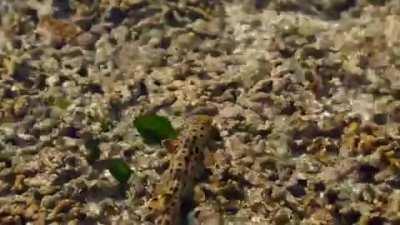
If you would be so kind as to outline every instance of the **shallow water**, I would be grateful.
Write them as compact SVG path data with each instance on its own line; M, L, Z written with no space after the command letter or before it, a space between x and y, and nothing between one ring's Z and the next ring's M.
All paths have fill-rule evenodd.
M173 147L145 143L132 122L142 114L156 114L166 117L181 134L191 127L190 118L198 113L211 116L218 134L202 147L205 158L198 163L206 167L206 174L195 182L198 190L180 216L188 219L184 224L234 224L379 225L399 223L400 177L398 173L400 165L399 142L400 6L399 1L344 0L310 1L297 0L245 1L171 1L117 0L81 1L35 0L23 1L1 0L0 8L0 224L145 224L144 209L175 153ZM122 159L133 172L128 183L120 184L107 169L109 159ZM94 161L88 159L94 148L99 154ZM198 211L198 219L190 217Z

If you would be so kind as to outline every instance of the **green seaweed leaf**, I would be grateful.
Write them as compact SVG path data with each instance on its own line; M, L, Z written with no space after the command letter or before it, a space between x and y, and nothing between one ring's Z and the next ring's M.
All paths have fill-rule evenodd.
M170 122L166 117L155 115L145 115L135 118L134 125L140 134L144 139L148 143L156 143L160 144L162 140L167 139L174 139L177 137L177 133Z
M132 171L128 165L121 159L120 158L110 159L108 169L114 178L118 180L121 183L126 183L129 179L132 173Z

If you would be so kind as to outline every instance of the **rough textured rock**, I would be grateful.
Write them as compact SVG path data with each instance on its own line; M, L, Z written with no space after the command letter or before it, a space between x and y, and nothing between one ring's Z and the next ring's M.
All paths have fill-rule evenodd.
M1 0L0 8L0 224L21 224L29 222L40 224L76 224L80 221L107 224L145 224L140 219L143 200L149 197L165 163L165 148L144 144L131 122L139 114L152 112L167 116L178 129L184 127L184 117L193 114L212 115L219 134L206 160L209 174L198 185L203 189L200 206L209 210L200 213L203 219L193 223L219 224L218 218L242 224L352 224L379 225L399 223L400 158L399 154L400 42L400 4L398 0L374 1L317 0L173 1L117 0L86 1L32 0L23 1ZM101 164L89 164L87 140L98 139L101 160L121 156L141 179L132 180L123 189Z

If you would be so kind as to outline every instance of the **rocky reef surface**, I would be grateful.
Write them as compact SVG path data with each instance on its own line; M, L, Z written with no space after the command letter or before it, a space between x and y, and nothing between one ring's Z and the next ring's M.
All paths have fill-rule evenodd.
M151 146L144 143L131 122L141 113L156 113L168 117L179 130L185 125L185 115L206 114L212 116L221 137L213 145L211 176L199 184L202 191L196 199L200 205L216 207L210 214L223 217L223 224L204 214L204 220L192 222L204 225L218 224L325 225L377 225L400 224L400 0L232 0L216 1L188 0L0 0L0 224L8 225L15 224L142 224L140 210L164 168L166 151L162 146ZM88 141L95 139L99 141L100 159L123 158L136 174L127 184L121 186L100 163L91 164L87 159Z

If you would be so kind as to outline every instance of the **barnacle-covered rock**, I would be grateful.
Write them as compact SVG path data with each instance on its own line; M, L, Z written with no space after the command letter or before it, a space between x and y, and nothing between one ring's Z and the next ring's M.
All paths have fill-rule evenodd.
M140 208L152 192L161 172L168 166L167 148L146 145L133 127L132 120L143 113L159 113L169 117L178 130L186 125L184 117L194 114L205 114L212 116L219 133L204 157L206 172L200 177L193 208L188 201L186 212L199 207L201 220L191 222L203 224L221 224L220 216L228 223L251 224L394 224L399 222L397 191L400 187L399 128L399 76L400 54L398 29L400 6L397 0L377 1L346 1L342 0L320 1L275 0L267 1L202 1L194 0L164 1L125 0L79 1L22 1L2 0L0 4L0 183L0 224L36 223L71 224L100 222L104 224L142 224ZM133 168L139 171L140 179L119 185L105 169L104 158L121 157ZM99 160L88 164L86 141L93 139L98 140Z
M217 208L210 205L201 205L203 206L196 207L193 211L189 213L187 217L188 225L222 225L223 221L220 213L218 213Z

